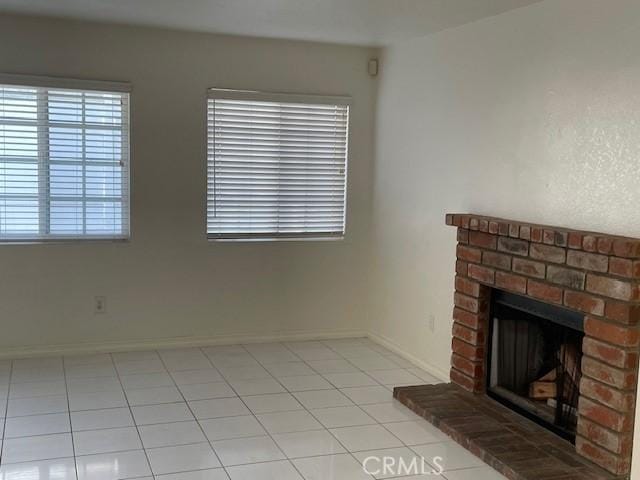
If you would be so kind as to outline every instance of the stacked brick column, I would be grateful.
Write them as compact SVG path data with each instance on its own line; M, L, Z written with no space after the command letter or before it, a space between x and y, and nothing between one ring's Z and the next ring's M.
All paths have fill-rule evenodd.
M640 240L517 222L468 214L448 214L446 218L447 224L458 227L458 238L454 303L451 380L467 390L479 393L484 392L486 337L491 289L498 288L581 312L585 314L582 370L584 375L580 386L579 417L576 447L578 453L616 474L628 474L630 465L638 369L640 302Z

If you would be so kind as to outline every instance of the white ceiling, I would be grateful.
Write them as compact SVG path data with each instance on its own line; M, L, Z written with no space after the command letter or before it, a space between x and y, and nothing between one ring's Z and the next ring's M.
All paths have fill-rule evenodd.
M72 18L127 24L157 26L188 30L252 36L294 39L377 46L386 45L396 41L424 35L537 2L541 0L0 0L0 12L8 12Z

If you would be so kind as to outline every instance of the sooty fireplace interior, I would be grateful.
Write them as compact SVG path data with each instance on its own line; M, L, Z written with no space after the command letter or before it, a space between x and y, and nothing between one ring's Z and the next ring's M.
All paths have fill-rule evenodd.
M584 318L581 314L522 296L494 289L492 295L487 366L487 394L493 398L555 432L568 440L575 441L581 368L583 329Z

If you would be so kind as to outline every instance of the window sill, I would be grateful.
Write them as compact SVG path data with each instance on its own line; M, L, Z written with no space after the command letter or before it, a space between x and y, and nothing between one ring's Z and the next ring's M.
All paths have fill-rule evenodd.
M48 239L4 240L0 240L0 246L40 245L69 244L95 244L118 243L130 243L131 237L125 238L72 238L66 239L62 238L56 239Z
M320 237L267 237L245 238L208 238L208 243L256 243L279 242L336 242L345 240L345 236L327 237L318 236Z

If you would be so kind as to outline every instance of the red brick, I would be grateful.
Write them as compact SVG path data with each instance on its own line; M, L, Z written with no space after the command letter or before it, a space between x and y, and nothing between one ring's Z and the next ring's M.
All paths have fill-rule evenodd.
M498 222L494 221L489 221L489 233L494 234L498 234L499 227Z
M589 274L587 277L587 291L611 298L628 301L634 301L638 299L638 285L631 282L593 274Z
M591 235L585 235L583 238L583 248L585 251L592 252L596 252L597 250L597 239L595 236Z
M498 227L498 231L499 235L504 236L508 236L509 232L509 224L505 222L499 222Z
M469 229L472 230L479 230L479 220L476 218L470 218L469 225Z
M619 456L605 449L604 449L585 439L581 436L576 436L576 451L580 454L603 468L616 475L624 475L628 473L630 469L630 456Z
M584 417L581 417L578 422L577 433L604 448L619 455L628 455L631 453L633 436L629 434L616 433L601 426L591 421Z
M483 382L482 378L472 378L467 376L453 368L452 368L450 372L450 378L452 382L458 385L464 389L471 392L478 393L482 390L482 386Z
M633 415L619 412L591 400L582 395L579 400L579 406L578 410L580 415L583 415L589 419L601 425L617 432L626 432L631 429L633 422Z
M471 218L467 215L462 215L461 218L461 225L460 225L462 228L469 229L470 219Z
M469 243L472 245L484 248L496 250L497 236L486 233L477 231L471 231L469 234Z
M512 267L513 271L527 276L543 279L545 276L545 271L546 267L544 263L537 262L530 260L518 258L514 258Z
M456 272L458 275L466 277L468 274L468 263L464 261L458 260L456 262Z
M553 230L545 229L543 233L543 243L545 244L552 245L555 243L554 240L554 232Z
M622 326L602 321L593 317L587 317L585 320L585 333L590 336L594 337L606 342L621 346L638 346L639 337L637 329L630 327Z
M584 289L585 278L586 274L583 272L576 270L550 265L547 269L546 278L549 282L567 287L576 290L580 290Z
M613 241L611 238L607 237L599 237L597 241L597 251L600 253L604 254L608 254L612 251Z
M453 224L454 226L454 215L452 214L447 214L445 215L445 219L446 225L452 226Z
M519 238L529 241L531 237L531 227L529 226L524 226L524 225L520 227L520 233Z
M600 316L604 315L605 307L605 302L600 298L589 295L584 293L571 291L565 291L564 298L564 305L570 308L586 313Z
M613 247L612 247L614 255L621 257L628 258L640 258L640 240L636 239L618 238L613 241Z
M627 384L628 378L625 372L610 370L600 371L601 365L593 360L596 359L618 368L623 369L627 369L636 368L638 361L638 354L634 351L627 350L623 348L605 343L591 337L585 337L583 341L583 354L594 358L584 357L583 362L589 363L592 368L592 372L591 376L612 385L621 388L627 388ZM634 379L631 379L633 384Z
M527 282L526 278L516 275L498 271L496 273L495 282L496 286L503 289L512 291L523 294L526 293L526 286Z
M452 338L452 351L457 354L464 357L474 361L484 361L484 350L483 346L479 345L472 345L465 342L457 338Z
M479 314L470 312L461 308L455 307L453 313L453 319L458 323L473 329L478 330L482 328L482 320Z
M501 269L510 270L511 266L511 256L504 254L494 252L484 251L482 257L482 263L486 265Z
M567 265L583 269L606 273L608 269L609 260L607 256L603 255L579 251L569 250L567 254Z
M464 215L456 214L454 214L453 217L453 225L457 227L462 227L462 220L464 217Z
M486 284L494 284L495 270L485 267L471 264L468 268L468 275L472 278Z
M538 243L542 242L543 238L543 229L538 227L532 227L531 230L531 241L534 242Z
M519 238L519 230L520 228L518 224L510 224L509 227L509 236L515 238Z
M479 345L483 344L484 336L482 331L473 330L463 325L456 323L454 323L452 332L453 336L473 345Z
M608 319L631 325L637 324L640 320L640 305L623 302L616 302L611 300L606 302L605 314Z
M529 242L522 240L517 239L500 237L498 241L498 250L516 255L523 256L528 256Z
M531 280L528 280L527 293L532 297L553 303L562 304L563 294L563 290L560 288Z
M456 251L458 260L459 259L471 262L480 263L482 256L482 251L478 249L458 244Z
M471 297L455 291L454 296L454 302L455 306L459 307L469 312L477 313L483 310L484 308L483 302L476 298Z
M479 230L482 232L488 232L489 230L489 221L485 219L480 219L479 224Z
M628 278L632 278L633 276L634 265L632 260L615 257L610 258L609 272L611 274Z
M565 250L560 247L546 245L540 244L532 244L530 250L530 256L535 259L555 263L564 263L566 257Z
M480 285L477 283L466 278L456 276L455 281L455 286L456 290L460 292L475 298L478 298L480 293Z
M459 243L466 244L468 243L469 231L458 227L457 232L457 242Z
M470 377L475 378L481 378L483 373L483 366L482 362L478 361L475 362L454 353L451 359L452 367Z
M583 376L580 385L580 394L585 395L591 399L595 400L619 412L631 412L633 408L635 399L635 394L628 392L623 392L612 387Z
M583 237L582 234L575 232L569 232L568 237L568 247L572 249L578 249L578 250L582 248L582 241Z
M613 387L624 390L635 390L637 375L634 370L622 370L605 364L586 355L589 352L584 352L585 354L582 359L582 373L587 376L597 380ZM637 361L637 356L633 356Z

